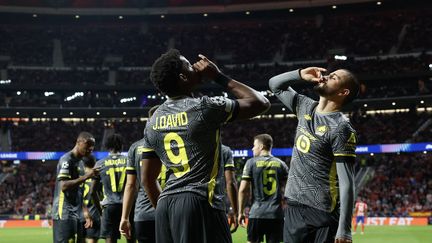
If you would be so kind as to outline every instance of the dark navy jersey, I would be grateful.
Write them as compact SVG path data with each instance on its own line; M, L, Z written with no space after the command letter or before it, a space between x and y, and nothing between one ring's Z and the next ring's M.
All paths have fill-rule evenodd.
M82 210L83 190L83 185L73 188L67 190L63 193L60 187L60 180L73 180L79 177L84 175L84 165L82 159L75 157L71 151L63 155L60 159L57 166L57 178L55 183L55 187L53 203L52 214L54 220L64 220L74 218L78 220Z
M158 156L167 169L166 186L159 198L162 198L170 194L189 192L193 192L206 198L212 207L225 211L224 201L224 166L220 161L221 152L220 133L221 125L233 119L236 113L237 101L221 97L204 97L200 98L182 97L168 100L159 107L147 123L144 133L145 141L144 146L144 157Z
M278 158L269 155L267 156L260 156L249 159L246 163L243 170L242 180L250 180L251 182L253 194L253 203L249 214L249 218L263 218L270 219L283 218L283 211L281 207L281 203L283 195L281 189L287 178L288 172L288 168L286 164Z

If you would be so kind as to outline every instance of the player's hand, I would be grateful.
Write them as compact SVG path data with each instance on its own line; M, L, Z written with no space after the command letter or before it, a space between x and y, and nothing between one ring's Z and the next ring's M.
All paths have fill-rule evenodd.
M352 240L350 239L340 238L336 238L335 241L335 243L352 243Z
M84 227L87 228L91 228L93 225L93 218L92 220L91 216L87 215L84 215L85 221Z
M315 83L323 82L322 81L326 79L325 78L322 74L322 72L326 72L327 70L323 68L319 67L307 67L309 68L301 69L300 71L300 75L303 80Z
M238 217L233 213L229 213L228 215L230 231L232 233L236 232L237 229L239 225L238 221Z
M203 80L214 80L217 76L220 72L221 73L220 69L211 61L208 58L201 54L197 55L199 56L200 60L197 62L193 64L193 68L198 72L201 74Z
M94 177L98 175L99 175L100 171L101 171L101 167L95 167L93 168L88 170L88 172L86 174L87 177L90 178Z
M239 226L246 227L245 216L244 214L239 214L238 219L238 223L241 225Z
M122 219L120 223L119 230L121 234L122 235L126 237L127 239L131 239L131 225L129 221L130 220L124 220Z

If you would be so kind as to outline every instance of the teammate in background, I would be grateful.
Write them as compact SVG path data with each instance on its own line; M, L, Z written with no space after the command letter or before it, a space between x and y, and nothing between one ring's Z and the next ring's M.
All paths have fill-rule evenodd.
M213 242L221 243L232 242L231 236L225 212L223 180L224 169L220 160L220 135L219 131L222 124L233 120L250 118L260 114L268 109L270 105L267 99L257 91L224 75L215 64L202 55L198 55L202 59L193 65L177 50L172 49L157 59L152 66L150 77L154 85L163 93L169 97L156 111L147 123L144 132L144 149L141 172L143 184L150 200L156 209L156 242L161 243L177 242L182 243L192 243ZM190 96L193 89L207 80L213 80L235 95L237 101L222 97L208 97L194 98ZM165 165L169 173L163 193L156 180L161 169L161 162Z
M228 210L228 216L230 227L231 234L237 230L238 226L238 190L236 177L235 172L235 166L232 154L232 150L227 146L221 144L221 163L223 164L224 170L225 183L226 191L230 204L230 210Z
M122 215L119 229L120 233L130 240L132 232L131 225L129 220L133 205L135 200L135 206L134 225L136 237L139 243L155 243L155 211L153 206L147 196L144 189L141 184L141 175L140 171L142 154L145 150L143 148L143 139L142 139L132 144L128 152L128 158L126 171L127 175L126 185L124 191ZM154 106L149 111L149 117L151 117L154 112L159 106ZM138 192L137 197L135 197L137 190ZM162 170L160 174L165 174ZM163 179L165 176L161 176Z
M115 243L120 238L119 225L121 218L121 214L123 198L123 192L126 179L126 169L127 157L120 154L123 143L121 135L115 133L107 137L105 145L109 152L109 155L96 163L96 167L101 167L100 182L102 183L104 196L102 203L103 210L102 215L101 238L105 238L107 243Z
M354 204L354 174L353 169L355 161L356 133L349 120L340 110L345 105L351 102L357 95L359 88L356 78L350 71L343 69L336 70L326 77L321 74L326 69L315 67L311 67L284 73L270 78L269 87L281 101L297 116L298 122L285 194L288 206L285 210L284 241L292 243L311 241L320 242L352 242L351 230L352 212ZM302 81L316 84L314 88L320 97L318 102L296 92L290 86Z
M95 142L94 136L87 132L81 132L78 137L74 148L61 157L57 166L57 179L55 185L54 197L52 210L53 216L53 237L55 243L66 243L75 242L75 236L78 232L80 211L82 207L86 223L84 227L88 228L92 226L93 222L88 210L82 202L83 194L83 187L82 185L86 180L95 176L99 173L99 168L90 169L86 172L84 172L84 168L83 159L84 159L90 156L94 148Z
M367 204L364 202L363 202L362 198L359 198L356 203L355 206L355 210L354 215L356 216L356 220L354 226L354 230L353 234L357 233L356 232L357 226L360 222L361 224L361 234L364 234L364 228L365 220L367 216Z
M99 200L99 195L90 192L97 191L102 191L91 187L93 184L94 178L90 178L85 181L84 185L83 202L88 209L90 215L93 220L92 226L87 228L84 227L84 217L81 218L81 223L80 225L83 233L81 242L94 243L98 241L100 234L100 230L101 224L100 219L102 211ZM89 158L84 161L84 169L86 173L95 167L96 160L93 156L89 156Z
M249 219L247 227L247 238L248 242L255 243L263 241L265 235L267 243L281 242L283 239L283 225L284 219L282 205L283 194L288 174L288 167L283 161L271 155L271 150L273 145L273 141L271 136L267 134L261 134L254 137L254 145L252 149L254 158L249 159L245 164L242 176L239 193L239 222L244 228L245 224L245 205L250 196L251 186L252 190L253 203L249 213Z

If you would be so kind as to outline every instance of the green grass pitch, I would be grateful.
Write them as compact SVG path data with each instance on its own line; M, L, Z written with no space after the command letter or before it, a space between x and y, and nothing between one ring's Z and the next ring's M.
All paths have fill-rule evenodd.
M432 242L432 226L413 226L409 227L397 226L370 226L365 228L365 235L359 235L359 228L357 233L353 238L355 243L361 243L365 242L370 243L380 243L384 242L399 243L421 243ZM21 228L17 229L0 229L0 242L5 243L47 243L52 242L52 230L45 228ZM240 228L233 236L233 243L242 243L246 242L246 229ZM127 242L123 239L119 242L124 243ZM103 240L98 242L104 242Z

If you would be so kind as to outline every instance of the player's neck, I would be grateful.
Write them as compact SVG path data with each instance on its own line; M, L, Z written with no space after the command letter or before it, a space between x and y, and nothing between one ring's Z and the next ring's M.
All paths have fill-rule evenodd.
M79 159L83 157L84 156L81 156L78 152L78 150L75 146L72 150L72 155L77 158Z
M322 113L327 113L340 111L341 107L342 106L338 103L321 96L317 107L316 110L317 112Z
M260 156L269 156L271 154L270 151L264 150L263 149L260 153Z

